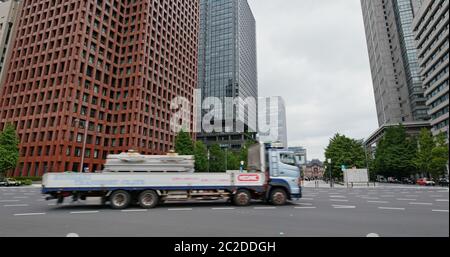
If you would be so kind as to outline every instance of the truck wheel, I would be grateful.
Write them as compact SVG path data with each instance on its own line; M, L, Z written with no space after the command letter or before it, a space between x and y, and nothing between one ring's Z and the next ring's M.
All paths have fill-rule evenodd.
M285 190L281 189L273 189L270 196L270 200L272 204L277 206L284 205L286 204L287 200L287 196Z
M251 199L251 195L249 191L247 190L238 190L233 199L234 204L238 206L246 206L250 205Z
M143 192L139 195L138 202L141 207L147 209L153 208L158 204L159 200L159 196L155 192L151 190L148 190Z
M128 207L130 203L131 199L130 195L128 192L121 190L120 190L112 193L110 197L110 204L113 209L124 209Z

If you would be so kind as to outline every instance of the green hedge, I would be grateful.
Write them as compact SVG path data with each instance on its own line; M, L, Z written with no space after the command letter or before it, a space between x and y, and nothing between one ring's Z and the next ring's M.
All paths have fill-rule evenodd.
M29 180L33 182L34 181L42 181L42 177L12 177L16 180L20 181L24 181Z
M29 179L24 179L26 180L20 180L22 184L22 185L29 186L33 184L33 181Z

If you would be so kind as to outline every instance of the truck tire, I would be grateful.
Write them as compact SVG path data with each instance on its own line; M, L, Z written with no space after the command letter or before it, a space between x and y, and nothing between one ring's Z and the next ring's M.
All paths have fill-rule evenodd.
M251 201L251 195L249 191L247 190L242 189L237 191L233 198L233 203L238 206L246 206L250 205Z
M273 191L272 189L270 196L270 200L272 204L278 206L285 205L287 201L287 195L285 190L281 189L274 189Z
M110 197L110 204L113 209L124 209L128 207L131 201L131 197L129 193L127 191L119 190L114 192L113 192Z
M159 197L155 191L151 190L148 190L141 193L138 198L138 202L141 207L146 209L150 209L155 207L159 202Z

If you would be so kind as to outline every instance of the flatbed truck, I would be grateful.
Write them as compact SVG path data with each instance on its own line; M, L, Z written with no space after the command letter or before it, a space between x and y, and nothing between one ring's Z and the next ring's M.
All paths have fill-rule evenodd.
M283 205L290 200L301 198L300 171L293 152L277 149L272 149L263 144L255 144L249 148L247 171L228 171L224 173L197 173L194 169L194 156L179 156L173 152L163 156L149 156L141 155L133 151L116 155L108 155L104 171L91 173L76 173L72 172L60 173L48 173L43 176L42 193L48 195L47 200L57 199L58 204L62 204L65 198L72 197L73 201L84 200L89 197L100 197L103 204L108 204L114 209L124 209L133 204L137 204L144 208L149 209L168 201L207 200L227 200L238 206L245 206L250 205L252 200L261 200L272 205Z

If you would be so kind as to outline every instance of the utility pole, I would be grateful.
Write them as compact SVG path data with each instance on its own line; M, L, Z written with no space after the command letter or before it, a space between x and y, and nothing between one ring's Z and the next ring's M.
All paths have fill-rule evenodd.
M332 162L331 158L328 159L329 171L330 187L331 189L332 187L332 169L331 160Z

